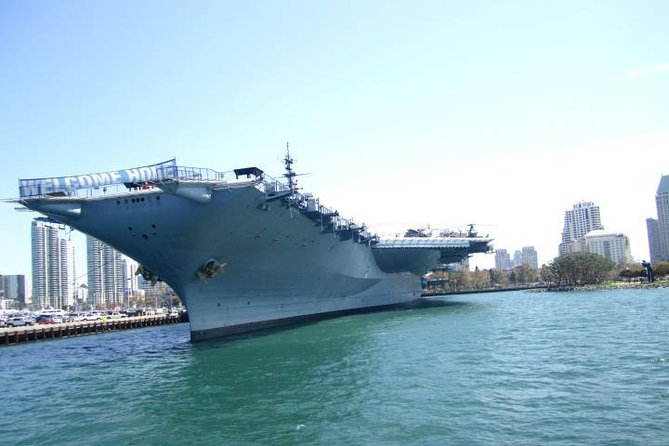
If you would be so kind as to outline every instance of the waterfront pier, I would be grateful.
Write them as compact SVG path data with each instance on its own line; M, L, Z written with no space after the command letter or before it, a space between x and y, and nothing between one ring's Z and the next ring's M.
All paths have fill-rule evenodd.
M187 317L185 314L158 314L160 315L141 316L85 322L72 322L42 325L38 324L29 326L0 328L0 346L14 345L31 342L59 339L106 333L116 331L148 327L185 322Z

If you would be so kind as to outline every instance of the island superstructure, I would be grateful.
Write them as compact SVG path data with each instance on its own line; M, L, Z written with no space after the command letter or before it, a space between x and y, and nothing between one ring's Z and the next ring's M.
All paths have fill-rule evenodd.
M420 275L440 264L458 262L473 253L490 252L492 239L472 233L457 237L447 234L435 236L409 232L403 236L383 238L370 233L365 225L359 225L324 206L312 194L299 192L294 180L293 161L289 154L284 159L286 171L283 179L274 179L256 167L236 169L231 172L221 172L210 169L178 166L174 160L137 168L68 177L25 179L19 181L19 204L103 241L141 264L137 272L152 281L163 280L179 295L189 312L192 340L199 340L353 312L394 306L417 300L421 294Z

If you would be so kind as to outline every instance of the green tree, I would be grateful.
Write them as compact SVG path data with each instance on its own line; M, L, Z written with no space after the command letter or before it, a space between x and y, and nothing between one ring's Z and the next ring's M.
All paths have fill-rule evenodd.
M480 270L477 266L474 272L473 283L473 287L477 289L482 289L491 287L490 273L486 270Z
M569 286L595 284L600 283L609 276L615 265L612 261L597 254L584 252L578 252L564 255L554 259L549 265L551 272L553 283L559 286Z
M493 268L492 268L488 270L489 277L489 281L492 287L493 286L498 285L502 286L508 284L508 279L504 273L500 272Z
M660 261L662 262L658 262L652 266L655 278L659 278L664 277L669 275L669 261Z
M509 281L507 275L503 272L497 272L496 277L496 283L502 286L505 286L509 284Z
M515 278L515 283L524 284L536 282L537 278L537 274L529 265L525 264L521 264L514 268Z
M548 265L543 264L540 269L540 270L539 274L542 281L546 283L550 283L554 282L553 274L550 266Z
M459 279L460 279L458 284L460 289L468 289L471 287L472 281L472 274L468 269L464 268L459 275Z

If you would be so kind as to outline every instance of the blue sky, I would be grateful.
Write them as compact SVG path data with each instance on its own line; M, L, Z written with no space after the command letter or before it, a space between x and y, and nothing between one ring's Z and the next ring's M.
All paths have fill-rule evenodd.
M496 247L512 251L527 245L536 246L541 264L556 257L565 211L582 199L599 204L605 229L628 234L635 259L649 258L644 219L656 216L654 197L661 175L669 173L669 26L669 3L661 1L462 2L450 1L244 1L6 1L0 2L0 136L4 173L0 181L0 198L16 198L18 178L81 174L145 165L176 157L179 164L227 170L254 164L278 176L287 140L297 161L301 186L330 206L380 232L395 232L410 226L452 227L475 223L496 239ZM17 212L7 203L0 212L0 274L30 274L30 222L34 214ZM485 268L495 263L490 255L475 261Z

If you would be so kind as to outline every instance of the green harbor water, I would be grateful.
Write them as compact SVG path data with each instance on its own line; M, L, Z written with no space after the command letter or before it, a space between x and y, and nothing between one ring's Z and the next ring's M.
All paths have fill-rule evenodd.
M250 337L190 344L187 323L93 336L0 348L0 380L3 392L0 407L0 445L522 445L669 445L669 289L554 293L509 292L442 297L421 308L348 316Z

